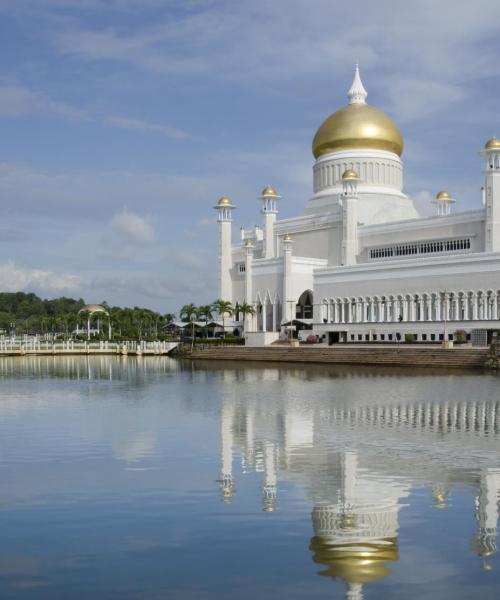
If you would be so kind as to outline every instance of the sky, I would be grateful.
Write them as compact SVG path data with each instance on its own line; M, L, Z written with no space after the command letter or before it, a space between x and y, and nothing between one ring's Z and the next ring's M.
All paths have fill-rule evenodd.
M455 211L479 208L482 163L478 153L487 139L500 132L500 2L360 0L352 4L329 0L0 0L0 231L0 291L33 291L43 297L72 296L94 302L147 307L164 312L177 312L184 303L207 304L217 298L217 230L214 204L221 195L228 195L236 205L233 232L260 222L258 194L269 183L281 193L280 218L299 215L312 193L312 137L324 118L346 103L355 63L359 63L369 102L388 113L396 122L404 135L405 190L424 214L429 212L431 198L444 187L457 199Z

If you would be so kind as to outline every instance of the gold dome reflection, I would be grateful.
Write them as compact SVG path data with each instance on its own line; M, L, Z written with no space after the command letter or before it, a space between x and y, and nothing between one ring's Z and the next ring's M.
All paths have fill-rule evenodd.
M388 575L392 572L385 564L397 561L399 557L397 542L396 538L388 538L366 542L337 543L333 544L326 538L315 536L311 539L310 549L313 553L313 561L328 568L318 573L322 576L328 576L341 579L348 584L364 584L374 582Z

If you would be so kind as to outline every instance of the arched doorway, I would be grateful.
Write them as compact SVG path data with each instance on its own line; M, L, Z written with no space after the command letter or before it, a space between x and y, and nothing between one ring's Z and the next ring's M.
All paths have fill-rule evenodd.
M296 305L296 319L313 319L313 294L311 290L305 290L301 295Z

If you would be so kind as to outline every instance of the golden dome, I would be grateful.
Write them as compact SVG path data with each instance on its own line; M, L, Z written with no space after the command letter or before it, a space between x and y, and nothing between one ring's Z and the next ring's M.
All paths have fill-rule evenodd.
M347 170L343 173L342 178L343 180L356 179L360 178L359 177L358 173L356 171L352 170Z
M79 314L84 312L87 313L93 314L94 313L101 312L107 314L109 314L106 308L101 305L93 304L88 304L90 305L86 305L79 310Z
M451 196L449 192L448 191L442 190L436 194L436 200L447 200L451 199Z
M336 111L325 120L318 130L313 141L313 154L316 159L324 154L339 150L362 149L374 149L392 152L400 156L403 151L403 141L400 131L391 119L380 110L363 103L352 103Z
M348 583L364 584L376 581L392 573L386 564L398 560L398 546L395 538L384 538L379 540L340 544L330 544L328 539L317 536L312 538L310 545L310 549L313 553L314 562L325 565L327 569L319 574L325 576L338 577Z
M494 137L492 138L486 142L485 147L485 149L500 149L500 141L498 138Z
M285 234L284 239L283 237L283 241L288 242L292 241L292 239L290 235L289 234Z
M261 196L264 197L278 197L278 194L274 188L270 186L266 186L262 191Z
M218 202L217 205L218 206L233 206L232 201L227 197L221 197Z

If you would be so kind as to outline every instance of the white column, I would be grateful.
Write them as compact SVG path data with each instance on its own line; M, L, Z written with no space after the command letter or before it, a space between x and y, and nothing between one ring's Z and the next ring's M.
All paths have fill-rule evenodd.
M471 296L472 310L472 320L478 320L478 298L477 294L472 294Z
M261 212L263 219L263 252L264 258L273 258L276 254L276 244L274 232L277 215L277 200L281 198L274 189L269 186L262 191L260 198L262 205Z
M413 322L416 321L416 302L414 298L415 297L411 297L409 301L409 320Z
M485 182L485 211L486 215L485 222L485 252L500 252L500 171L498 159L500 155L500 147L494 143L490 149L488 147L491 143L490 140L481 154L486 157Z
M358 249L358 210L357 206L358 202L357 185L359 179L357 174L353 171L347 171L343 174L342 183L343 187L342 204L342 217L343 221L342 236L342 265L351 265L356 264Z
M226 301L232 301L232 283L231 279L232 257L231 238L232 216L232 211L235 207L228 198L222 197L214 208L218 211L219 241L219 298Z
M493 296L492 313L491 317L493 320L497 320L498 318L498 298L496 293L494 291Z
M435 299L435 309L436 321L440 321L442 320L441 311L441 298L440 293L437 293Z
M292 295L292 245L293 243L291 238L288 234L283 237L283 254L284 268L283 291L283 302L284 308L283 313L285 322L291 321L295 318L294 311L295 304L294 303L295 300Z
M253 307L253 244L251 240L247 240L245 243L245 302ZM256 315L247 315L245 320L247 329L249 331L255 331L255 323Z

